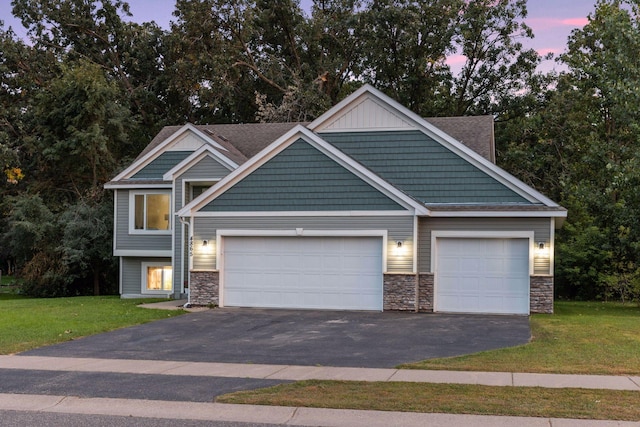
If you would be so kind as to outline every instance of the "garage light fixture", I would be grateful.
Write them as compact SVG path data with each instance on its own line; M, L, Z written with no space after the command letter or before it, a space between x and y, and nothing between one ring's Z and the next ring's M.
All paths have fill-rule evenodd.
M202 246L205 247L209 246L208 245L208 240L203 240Z
M538 243L538 249L540 250L544 250L545 248L545 242L541 242L543 241L539 242Z
M401 249L403 245L403 241L400 241L400 240L396 242L397 248L397 249Z

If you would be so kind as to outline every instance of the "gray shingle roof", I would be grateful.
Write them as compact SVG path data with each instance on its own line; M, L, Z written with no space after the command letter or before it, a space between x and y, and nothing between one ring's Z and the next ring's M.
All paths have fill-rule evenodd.
M430 123L481 155L493 163L495 162L494 118L488 114L483 116L440 117L434 118L424 118Z

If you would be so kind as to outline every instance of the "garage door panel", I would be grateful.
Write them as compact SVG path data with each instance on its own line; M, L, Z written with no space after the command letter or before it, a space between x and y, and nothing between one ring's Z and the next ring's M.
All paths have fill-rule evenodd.
M382 310L382 238L338 237L224 237L223 302L226 306L337 309Z
M436 277L436 310L451 312L471 312L513 314L527 314L529 309L529 239L444 238L439 238L437 242Z

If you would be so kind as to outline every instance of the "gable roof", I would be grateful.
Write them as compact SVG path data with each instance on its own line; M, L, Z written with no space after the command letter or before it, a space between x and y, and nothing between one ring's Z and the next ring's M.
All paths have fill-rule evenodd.
M178 212L178 216L191 216L240 182L271 159L296 142L302 140L314 147L331 159L389 198L407 209L411 209L421 214L428 213L423 205L379 177L305 127L298 125L257 154L190 203L185 206Z
M367 132L371 130L359 122L359 118L372 114L371 105L380 111L387 112L397 119L390 121L401 124L399 128L393 128L388 130L400 130L415 129L424 133L449 150L531 202L561 208L555 202L494 164L454 138L378 90L369 85L364 85L318 118L308 125L309 129L318 132ZM341 121L345 115L356 120L342 122L340 126L334 125ZM367 99L374 103L366 103ZM366 110L361 112L357 109Z

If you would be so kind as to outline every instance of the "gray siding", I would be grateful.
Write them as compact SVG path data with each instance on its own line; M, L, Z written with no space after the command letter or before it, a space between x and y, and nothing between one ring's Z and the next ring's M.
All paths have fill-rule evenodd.
M164 174L190 155L192 154L192 151L169 151L161 154L156 158L135 174L131 178L144 179L162 179Z
M215 257L216 229L223 229L286 230L292 230L296 228L319 230L388 230L388 245L387 249L388 257L387 268L388 272L413 272L413 216L377 216L365 217L358 217L214 217L194 217L194 248L193 269L209 270L217 268ZM209 254L201 254L202 242L205 238L212 247ZM397 240L404 241L402 254L396 256L395 249Z
M201 160L175 179L174 184L174 213L180 209L187 203L191 201L191 189L188 181L184 188L186 193L183 200L183 181L196 180L200 181L205 180L215 181L224 177L230 173L230 170L211 157L207 156ZM174 215L174 257L175 261L174 276L174 283L186 282L188 279L188 229L181 224L178 217Z
M137 295L142 294L142 270L141 266L142 262L166 262L169 266L171 262L170 258L152 258L130 257L121 257L122 269L122 294ZM177 284L174 281L174 290ZM177 291L179 291L180 287L177 287Z
M298 140L278 154L217 198L201 209L203 211L316 211L341 210L403 210L404 208L303 140Z
M440 144L420 131L378 131L376 132L332 133L320 134L323 138L389 182L425 203L507 203L530 204L530 202Z
M543 241L550 244L550 218L419 218L418 229L419 242L418 253L418 271L423 272L430 272L431 266L431 230L460 231L534 231L534 242ZM545 260L534 259L534 274L549 274L549 257Z
M171 250L171 235L155 235L129 234L129 191L120 189L116 191L117 208L116 217L116 245L115 249L120 250L146 250L150 249L157 250Z

